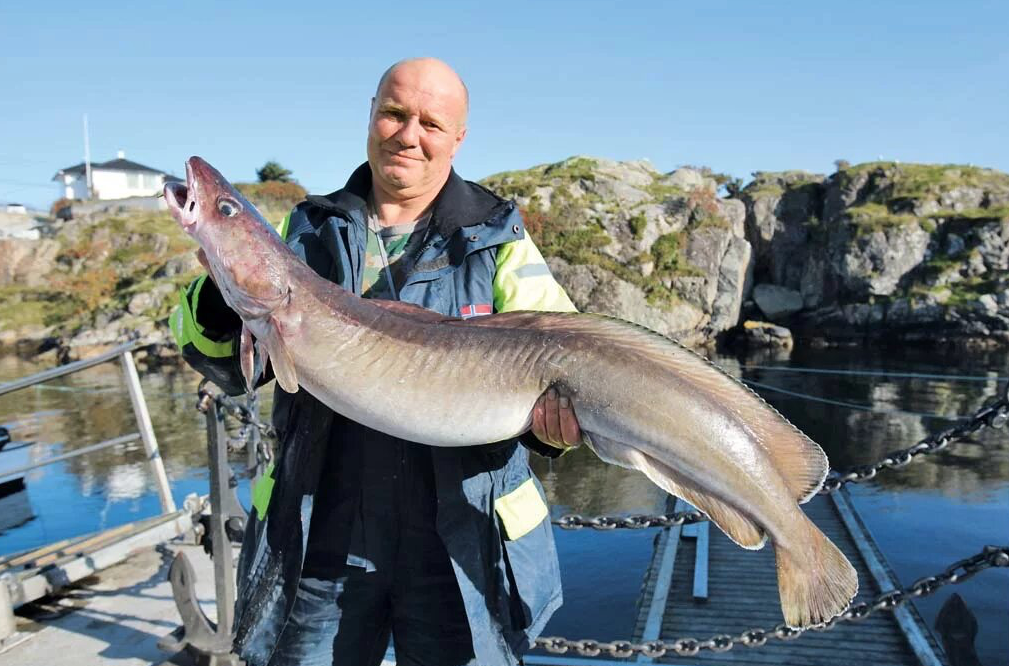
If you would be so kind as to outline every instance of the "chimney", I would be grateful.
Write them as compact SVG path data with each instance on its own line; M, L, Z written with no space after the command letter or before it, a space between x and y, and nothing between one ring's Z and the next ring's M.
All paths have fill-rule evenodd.
M117 152L117 158L120 159L125 159L125 151L121 150L120 150L118 151Z

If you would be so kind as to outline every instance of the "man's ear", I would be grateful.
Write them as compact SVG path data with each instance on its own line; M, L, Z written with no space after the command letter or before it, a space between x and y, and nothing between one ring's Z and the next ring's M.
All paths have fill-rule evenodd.
M457 133L455 141L452 152L453 158L461 146L466 136L468 128L464 127Z

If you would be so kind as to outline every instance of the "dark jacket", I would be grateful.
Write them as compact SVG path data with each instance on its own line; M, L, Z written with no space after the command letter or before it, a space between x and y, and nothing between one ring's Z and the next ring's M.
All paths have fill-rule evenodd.
M438 504L437 528L452 561L471 627L476 657L480 664L515 664L561 602L559 567L542 488L529 469L527 446L546 454L554 451L528 434L521 440L463 448L431 448ZM235 647L250 665L267 663L290 613L303 566L313 504L327 447L364 445L346 438L345 420L304 391L292 395L276 388L273 419L280 436L277 463L254 491L255 518L251 518L239 561ZM503 200L478 185L462 180L453 172L435 203L424 241L411 265L406 266L399 298L451 316L470 316L495 302L494 284L499 248L524 237L523 221L513 202ZM352 175L345 188L326 196L310 196L294 209L283 232L289 246L319 274L355 293L360 293L366 242L366 198L371 186L370 169L365 164ZM192 366L233 395L243 392L236 350L228 352L227 342L237 339L239 320L226 306L210 280L191 287L182 304L205 339L200 346L181 340L184 357ZM542 275L542 269L525 273Z

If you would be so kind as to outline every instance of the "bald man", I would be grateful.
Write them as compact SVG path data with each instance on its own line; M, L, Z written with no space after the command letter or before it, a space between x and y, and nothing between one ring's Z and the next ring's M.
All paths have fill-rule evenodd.
M239 560L235 648L250 665L380 664L391 637L399 665L515 664L562 601L558 563L543 489L528 468L528 448L551 457L580 442L580 431L568 400L551 389L536 403L530 432L517 440L465 448L436 448L403 441L337 415L304 391L292 395L276 389L273 418L280 440L278 459L253 490L253 510ZM575 310L527 234L516 205L456 175L451 165L466 136L468 92L460 77L443 61L424 58L400 61L383 74L371 104L366 163L357 168L343 188L325 196L309 196L288 215L279 230L291 248L319 274L365 298L404 300L446 315L466 318L513 310ZM181 327L178 341L188 362L231 394L245 391L236 354L241 321L228 309L213 283L204 276L193 283L180 304L180 321L187 316L195 325Z

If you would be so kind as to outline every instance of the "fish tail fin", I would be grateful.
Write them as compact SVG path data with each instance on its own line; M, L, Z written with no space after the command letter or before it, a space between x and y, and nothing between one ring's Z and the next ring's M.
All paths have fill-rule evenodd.
M794 627L808 627L825 623L845 610L858 591L857 573L843 553L810 521L806 519L808 533L802 549L788 549L782 546L775 545L779 589L785 624Z

